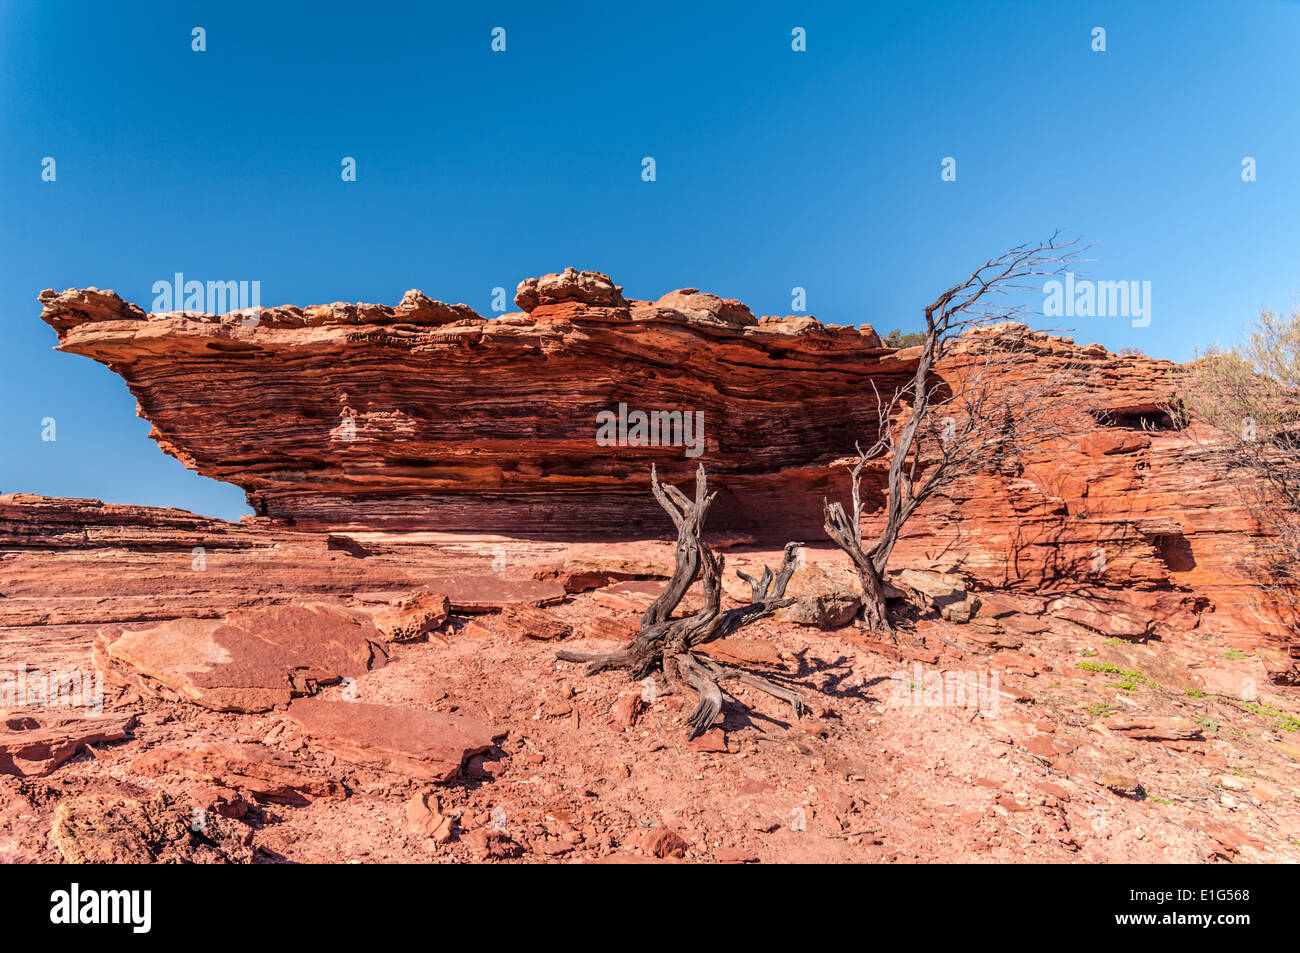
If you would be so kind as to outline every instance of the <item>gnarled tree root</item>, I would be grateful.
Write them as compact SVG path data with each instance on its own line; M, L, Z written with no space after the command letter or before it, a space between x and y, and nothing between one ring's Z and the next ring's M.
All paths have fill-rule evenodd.
M767 566L758 580L740 571L736 574L751 585L751 604L721 612L721 581L725 558L714 554L701 537L704 518L715 494L709 494L703 465L697 469L695 500L691 500L674 486L660 484L652 466L651 480L653 492L678 529L674 572L662 594L647 609L632 645L611 653L587 653L561 649L556 657L563 661L585 663L587 676L609 669L629 669L632 681L641 681L659 669L669 684L683 683L700 694L696 708L687 720L689 739L700 735L715 722L726 700L736 701L720 689L719 681L738 680L791 704L798 718L804 713L803 701L796 692L740 669L725 666L695 654L691 649L729 634L796 601L783 597L803 543L787 543L780 568L775 575ZM699 575L704 597L704 608L693 614L676 620L671 615Z

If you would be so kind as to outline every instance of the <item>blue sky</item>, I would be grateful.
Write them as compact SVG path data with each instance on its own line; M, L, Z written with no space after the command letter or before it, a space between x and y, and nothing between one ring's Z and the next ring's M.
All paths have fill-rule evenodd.
M1126 318L1073 319L1077 338L1181 360L1217 340L1229 344L1260 307L1289 308L1300 288L1295 232L1300 226L1300 77L1294 67L1300 5L1280 2L1011 2L624 4L454 4L132 3L0 2L0 302L5 338L0 354L0 489L179 507L231 518L247 511L241 490L193 474L155 447L122 380L92 361L51 351L56 335L38 319L40 289L98 285L149 308L152 284L181 270L190 278L260 280L263 305L354 300L396 303L408 287L490 313L491 289L570 265L607 272L637 298L691 285L745 301L757 314L790 314L792 287L806 288L808 311L829 322L915 328L923 303L988 256L1061 227L1094 243L1087 277L1152 282L1152 323L1135 329ZM340 181L341 157L357 158L357 182ZM1241 181L1242 157L1256 158L1258 181ZM940 181L944 156L957 159L957 181ZM791 51L792 28L806 28L807 52ZM42 418L57 419L57 441L41 441ZM657 181L641 181L642 157L655 157ZM207 52L190 50L194 26L206 29ZM1093 27L1106 28L1106 53L1091 50ZM495 26L506 28L506 52L489 49ZM43 157L55 157L57 181L41 181Z

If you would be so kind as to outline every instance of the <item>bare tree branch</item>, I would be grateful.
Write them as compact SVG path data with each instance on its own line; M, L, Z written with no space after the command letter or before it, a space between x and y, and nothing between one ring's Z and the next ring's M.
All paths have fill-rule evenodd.
M1030 283L1063 273L1080 251L1077 240L1061 241L1059 231L1039 245L1021 245L983 264L924 308L925 334L913 378L886 401L875 392L878 426L875 442L865 452L858 446L858 457L850 472L852 517L841 504L824 501L825 532L851 557L864 589L864 617L869 628L895 637L884 602L883 575L903 527L928 498L978 471L1017 468L1020 448L1055 437L1063 380L1073 369L1062 366L1049 378L1026 379L1020 368L1026 355L1046 336L1012 320L1028 314L1028 307L1005 299L1014 293L1041 290ZM865 466L878 459L888 459L884 524L870 544L862 544L860 479ZM935 370L941 359L945 369L942 375Z

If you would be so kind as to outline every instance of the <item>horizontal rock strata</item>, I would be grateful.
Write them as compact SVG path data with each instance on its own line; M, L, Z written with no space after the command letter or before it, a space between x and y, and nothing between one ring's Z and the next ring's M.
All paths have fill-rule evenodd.
M792 490L808 487L808 476L792 477L787 472L848 451L856 440L873 438L874 410L859 398L873 385L891 391L913 370L907 353L884 347L871 328L829 327L810 317L755 319L741 303L686 289L652 302L630 300L603 274L571 271L522 283L517 300L523 312L486 320L463 305L449 306L410 291L398 306L338 304L213 315L186 313L149 315L113 294L92 289L42 293L43 319L58 331L61 350L94 358L124 377L161 447L193 470L243 487L255 512L307 528L494 530L539 534L659 530L657 511L645 488L652 462L671 480L693 473L697 451L724 488L710 525L750 523L758 513L785 513L815 525L821 500ZM637 412L669 412L694 426L702 414L703 434L668 420L670 446L635 446ZM597 443L598 416L620 411L633 428L621 446Z
M571 271L522 282L516 300L522 312L490 320L410 291L396 307L366 304L268 308L254 312L147 314L108 291L42 292L43 319L59 333L60 349L101 361L125 378L161 447L201 473L242 486L259 515L233 527L166 510L140 527L104 506L93 515L98 537L142 552L169 532L243 548L242 564L267 564L266 589L378 591L387 602L436 579L403 571L402 542L422 532L494 533L506 538L627 539L663 536L668 528L646 487L651 463L669 480L688 484L696 463L704 462L719 493L709 528L769 541L821 540L821 499L846 497L847 472L832 465L875 437L875 392L889 396L915 368L916 350L885 348L872 330L826 326L810 317L756 319L742 303L686 288L651 302L630 299L604 274ZM981 586L1072 591L1083 585L1170 624L1227 626L1290 638L1259 602L1250 563L1261 533L1235 481L1216 459L1212 435L1171 419L1164 409L1177 392L1177 365L1039 333L1020 338L1013 379L1026 384L1067 372L1059 397L1059 437L1030 447L999 470L977 475L932 498L910 522L895 552L897 563L958 570ZM619 407L704 413L704 439L697 458L681 447L606 446L597 440L598 415ZM49 544L51 528L65 554L85 544L63 502L24 502L22 518L0 497L0 543L23 553ZM440 586L455 611L474 611L475 592L520 587L520 603L545 604L523 581L485 575L462 594ZM976 346L1001 346L1005 327L970 338L938 365L940 377L958 383ZM883 514L884 464L863 473L866 533ZM310 545L321 547L340 574L334 577L295 568ZM599 582L557 572L556 593ZM302 530L336 534L309 545ZM36 620L0 606L0 618ZM421 566L446 554L426 549Z

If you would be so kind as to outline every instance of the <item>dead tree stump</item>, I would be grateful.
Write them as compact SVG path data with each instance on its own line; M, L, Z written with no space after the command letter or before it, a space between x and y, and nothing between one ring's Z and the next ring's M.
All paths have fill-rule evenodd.
M799 693L744 670L721 664L692 651L698 646L726 636L795 602L784 593L796 566L799 542L786 543L782 564L775 574L767 567L758 579L737 570L737 575L751 585L751 601L747 605L725 611L721 610L722 576L726 558L714 554L703 538L703 525L715 494L708 493L706 473L701 463L696 474L695 496L692 500L674 486L660 483L652 465L651 484L655 497L677 527L674 571L665 589L644 612L636 639L627 648L611 653L585 653L562 650L556 654L560 660L587 663L587 676L612 668L628 670L632 681L641 681L659 672L671 690L686 685L699 694L698 702L688 721L688 739L700 735L714 723L726 700L735 701L719 684L735 679L791 704L798 719L804 711ZM674 619L673 613L699 576L705 604L693 614Z

